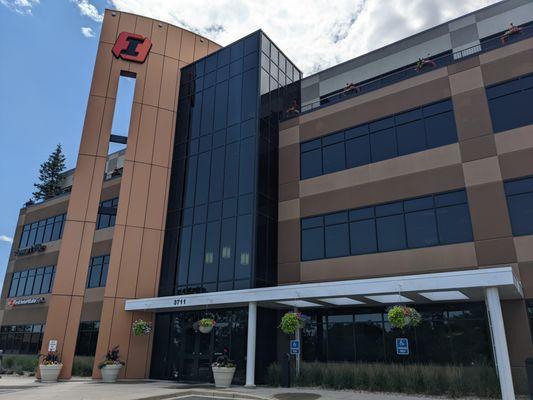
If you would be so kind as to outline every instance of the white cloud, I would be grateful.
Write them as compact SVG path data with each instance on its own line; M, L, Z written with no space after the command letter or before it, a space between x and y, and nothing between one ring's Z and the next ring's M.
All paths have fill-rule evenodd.
M82 35L88 38L94 37L95 35L95 34L92 28L88 27L81 27L81 31Z
M13 238L6 235L0 235L0 242L12 243L13 242Z
M271 38L306 75L329 67L353 58L464 14L493 3L498 0L337 0L333 1L315 0L300 1L256 0L110 0L111 5L117 9L169 22L204 35L222 45L226 45L260 28Z
M100 14L95 6L88 1L90 0L71 0L71 2L75 3L79 9L81 14L82 15L88 17L94 21L97 22L102 22L103 20L103 14Z
M37 5L41 2L38 0L0 0L0 4L4 5L9 9L15 12L22 14L31 15L33 6Z

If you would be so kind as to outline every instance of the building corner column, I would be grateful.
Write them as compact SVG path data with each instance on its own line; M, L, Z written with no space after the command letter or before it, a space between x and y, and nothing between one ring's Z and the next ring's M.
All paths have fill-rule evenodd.
M255 364L256 342L257 314L257 302L250 302L248 306L248 315L247 350L246 373L246 380L245 387L250 388L255 388Z
M515 400L515 396L509 356L501 306L498 288L494 287L485 288L485 297L491 331L491 336L495 361L501 389L502 400Z

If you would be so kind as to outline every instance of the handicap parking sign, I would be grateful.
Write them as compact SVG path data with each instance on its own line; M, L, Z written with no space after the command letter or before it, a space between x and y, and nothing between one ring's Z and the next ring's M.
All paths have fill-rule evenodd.
M396 354L399 355L409 355L409 342L407 338L396 338Z
M300 341L298 340L291 340L290 343L290 353L294 355L298 355L300 352Z

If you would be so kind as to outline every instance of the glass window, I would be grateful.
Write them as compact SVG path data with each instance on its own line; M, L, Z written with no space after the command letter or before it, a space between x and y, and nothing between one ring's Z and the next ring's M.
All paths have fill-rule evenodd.
M197 284L201 283L203 273L203 269L205 236L206 227L204 223L193 227L193 230L191 244L191 253L190 258L189 269L188 284Z
M225 174L224 183L224 197L231 197L237 195L238 180L239 162L239 143L233 143L226 146Z
M251 278L252 248L252 216L250 215L238 216L236 249L235 268L235 279Z
M324 258L324 233L323 228L314 228L310 229L302 230L301 244L302 242L302 261L304 261Z
M178 269L178 273L177 280L179 285L183 285L187 284L190 251L191 241L192 227L183 227L181 230L179 240L179 250Z
M220 251L220 265L219 280L232 280L234 277L235 244L236 226L236 218L229 218L222 221L222 227Z
M344 143L343 142L323 147L323 153L322 151L323 159L323 173L325 174L330 173L341 170L346 168L345 153Z
M9 297L15 297L17 293L18 286L20 274L20 272L15 272L14 274L13 272L10 288L9 293Z
M378 247L380 251L389 251L402 249L406 248L405 230L404 219L403 215L394 215L396 216L381 217L376 220L378 239Z
M325 231L325 244L326 258L346 256L349 255L350 251L349 246L350 246L349 241L348 224L346 223L336 225L326 226Z
M427 149L425 134L424 122L421 120L417 120L397 127L396 129L398 144L398 155L404 155L413 153Z
M438 208L436 211L440 242L442 244L465 242L472 241L473 239L470 216L468 206L467 204L463 204Z
M344 131L333 133L311 141L305 142L300 145L301 170L301 179L306 179L312 177L387 159L457 142L457 134L451 100L447 99L443 101L395 115L350 128ZM341 154L341 146L344 142L345 148L345 155ZM323 168L319 161L323 161Z
M220 222L213 222L208 224L207 225L206 241L204 261L203 280L205 282L215 282L217 278L218 272L218 266L220 231Z
M435 213L433 209L421 211L413 212L405 214L405 220L407 235L407 242L409 248L425 247L437 245L439 241L438 237Z
M514 236L533 234L533 177L528 177L504 183L507 199L508 208L510 216L513 233Z
M491 86L486 89L489 106L492 122L494 132L496 133L531 124L533 124L533 115L529 105L533 103L533 74L529 74L503 83Z
M305 179L321 175L322 173L322 154L321 150L314 150L301 154L301 179Z
M57 216L48 218L29 224L24 224L21 237L19 244L19 248L26 248L38 244L45 243L50 241L57 240L61 238L64 214Z
M465 190L427 196L358 209L301 219L302 261L308 260L398 250L472 241L472 230Z
M454 116L452 111L428 117L424 121L426 126L427 138L427 147L430 148L438 147L457 142L457 136Z
M28 275L28 271L27 270L25 271L21 271L20 275L18 288L17 291L16 296L23 296L24 294L26 284Z
M364 220L350 223L350 252L354 255L377 252L376 233L375 223L374 218L370 220Z
M347 141L346 144L346 168L351 168L363 165L370 163L370 139L368 135L364 135Z

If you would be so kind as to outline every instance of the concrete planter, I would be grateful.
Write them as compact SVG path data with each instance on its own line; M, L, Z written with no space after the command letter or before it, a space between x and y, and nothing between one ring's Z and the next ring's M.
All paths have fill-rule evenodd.
M236 368L234 367L212 367L213 374L216 387L225 388L230 387Z
M101 368L102 380L103 383L113 383L117 381L117 378L122 366L121 364L111 364L105 366Z
M45 383L56 382L57 382L58 378L59 375L62 368L63 364L42 365L42 363L39 367L41 379L41 382Z

